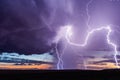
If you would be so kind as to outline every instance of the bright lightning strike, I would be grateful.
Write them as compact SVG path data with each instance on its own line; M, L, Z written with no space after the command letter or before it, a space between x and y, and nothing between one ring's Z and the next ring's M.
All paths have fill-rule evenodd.
M57 43L56 42L55 49L57 56L58 60L57 64L57 68L58 70L61 69L61 60L62 62L61 56L59 52L57 47Z
M103 30L107 30L106 39L107 37L107 43L113 47L114 49L114 53L115 51L114 57L116 64L117 68L119 68L117 57L118 52L117 51L117 45L113 43L110 39L110 35L112 31L111 27L109 26L105 26L104 28L104 26L99 28L93 29L90 31L88 33L83 44L78 44L71 41L70 38L71 38L73 33L72 30L72 26L66 26L67 28L65 37L68 43L71 45L79 47L85 47L86 46L91 35L95 34L95 32L102 31Z
M90 27L89 23L90 21L89 8L89 7L93 0L91 0L87 3L86 7L86 11L87 15L88 18L86 22L88 23L86 23L88 28L88 31Z
M63 53L59 53L58 49L57 48L57 44L59 41L60 40L63 38L65 38L70 45L80 47L85 47L87 44L91 35L95 34L96 32L106 30L107 32L106 37L107 43L113 47L115 53L114 56L115 62L118 69L119 67L117 57L118 53L117 49L117 45L111 41L110 37L112 30L110 26L105 26L98 28L97 28L90 30L90 25L89 24L91 16L89 14L89 8L90 4L94 1L92 0L90 0L86 5L86 11L88 19L87 19L86 23L88 27L88 33L84 41L84 43L80 44L75 43L71 41L72 36L73 34L72 27L73 26L69 25L62 27L58 33L58 34L55 39L56 40L54 40L56 44L56 48L55 46L58 59L57 68L58 69L63 69L63 67L62 54L63 54L65 49L64 48Z
M67 45L66 44L62 52L60 54L57 47L58 44L55 45L55 49L57 56L58 59L57 66L58 71L59 69L63 69L63 62L62 57L66 48Z
M63 62L62 57L64 53L65 49L67 45L65 44L63 51L60 53L58 50L58 44L59 40L60 40L65 37L64 36L66 33L66 29L67 31L68 26L64 27L61 27L57 34L57 35L54 40L53 43L55 43L55 49L57 56L58 61L57 64L57 69L60 70L58 69L63 69ZM69 36L71 36L70 34Z

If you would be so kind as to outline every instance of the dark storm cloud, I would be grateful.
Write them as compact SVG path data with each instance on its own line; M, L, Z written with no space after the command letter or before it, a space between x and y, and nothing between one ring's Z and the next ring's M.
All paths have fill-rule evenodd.
M86 67L90 70L94 70L103 69L100 67L93 66L95 67L91 66L88 66Z
M96 56L91 56L90 55L86 56L82 56L85 58L87 58L94 59L95 57Z
M108 59L113 59L114 57L114 55L108 55L110 56L105 55L105 56L102 57ZM120 59L120 55L115 56L119 59Z
M0 51L16 52L29 54L30 53L42 53L48 51L50 51L52 47L53 49L52 41L56 34L56 32L59 28L59 26L62 26L68 23L70 23L74 25L75 30L75 34L82 34L78 37L78 35L74 37L78 38L76 41L84 41L84 37L86 29L87 29L86 22L87 19L86 6L89 1L89 0L41 0L0 0L0 47ZM91 28L93 28L97 26L104 25L109 23L119 25L118 23L120 18L117 16L120 12L118 3L114 3L107 0L95 0L97 1L93 1L89 7L89 13L91 17L90 24ZM90 46L88 43L88 48L92 50L102 50L110 48L106 44L106 39L105 35L102 35L105 33L98 33L90 42ZM119 29L115 29L117 32L115 34L119 35ZM117 37L117 41L116 43L120 41Z
M39 53L41 53L46 52L51 50L52 46L52 41L55 35L55 30L50 30L53 28L46 24L50 22L51 14L52 13L47 5L46 6L45 0L0 0L0 51L11 52L16 52L24 54ZM57 19L57 22L59 25L63 23L61 22L64 21L60 15L62 15L63 14L58 14L61 18L61 20L59 22ZM57 28L56 24L53 25Z
M93 64L105 63L115 63L115 60L110 59L108 60L104 60L98 61L94 61Z
M82 58L87 58L94 59L95 57L96 56L87 55L85 56L78 56Z
M104 63L96 61L92 61L88 62L88 64L93 65L106 65L106 63ZM99 63L96 63L97 62Z
M114 57L114 55L105 55L101 58L108 59L113 59Z

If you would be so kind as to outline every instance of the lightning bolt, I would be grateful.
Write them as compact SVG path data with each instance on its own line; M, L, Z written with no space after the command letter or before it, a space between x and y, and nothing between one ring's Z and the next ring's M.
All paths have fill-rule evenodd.
M57 34L57 35L54 40L53 43L55 43L55 50L57 57L58 61L57 62L57 69L60 70L58 69L63 69L63 62L62 58L65 50L67 46L67 44L65 42L64 48L61 52L61 54L58 49L58 44L59 40L63 39L65 34L66 34L67 27L61 27Z
M119 68L117 57L118 53L117 49L117 45L111 41L110 37L112 30L110 26L102 26L99 28L91 29L90 31L90 24L89 26L91 16L89 14L89 8L90 4L94 1L92 0L91 0L87 3L86 8L86 13L88 18L86 22L87 28L88 26L88 32L87 30L88 33L83 44L78 44L71 41L72 35L73 35L72 26L70 25L64 26L62 29L64 30L60 30L59 34L57 36L56 40L55 40L58 44L58 42L61 38L65 38L67 42L68 43L73 46L81 47L85 47L87 44L91 35L95 34L96 32L106 30L107 32L106 37L107 43L113 47L115 53L114 54L114 58L116 65L117 68ZM57 67L57 69L63 69L63 63L62 56L64 53L65 47L62 52L63 53L59 53L58 49L57 48L57 43L56 45L56 52L58 60ZM85 69L87 68L84 63Z
M90 25L89 24L90 20L91 16L90 18L89 11L89 6L92 2L94 0L90 0L87 4L86 6L86 10L87 16L88 18L86 23L88 28L89 31Z
M55 45L55 49L57 56L58 61L57 64L57 68L58 70L61 69L61 61L60 54L57 47L58 47L57 44L58 46L57 42Z
M63 69L63 64L64 66L62 58L65 50L67 46L67 44L65 44L65 46L63 50L62 49L62 53L59 53L58 48L58 44L56 42L55 49L57 56L58 61L57 64L57 69L60 70L58 69Z
M99 31L106 30L107 32L106 36L107 40L107 43L113 47L114 49L114 53L115 51L114 57L117 68L119 68L117 57L118 53L117 49L117 45L110 40L110 35L112 31L111 27L109 26L104 26L99 28L93 29L90 31L88 33L83 44L79 44L75 43L70 40L72 36L73 32L72 31L72 26L69 26L68 24L65 37L68 43L71 45L79 47L85 47L86 46L91 35L92 35Z

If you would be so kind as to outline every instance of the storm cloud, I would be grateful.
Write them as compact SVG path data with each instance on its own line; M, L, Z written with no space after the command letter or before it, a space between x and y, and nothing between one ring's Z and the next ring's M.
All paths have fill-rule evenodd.
M6 51L11 52L15 52L27 54L38 53L43 53L48 51L51 50L52 46L51 40L52 42L53 37L55 34L55 29L53 32L46 23L50 21L48 21L45 23L41 17L46 17L46 15L49 20L50 16L50 13L47 6L45 4L44 0L5 0L1 0L0 3L0 42L0 51L2 52Z
M74 40L72 40L76 43L83 43L86 37L87 31L88 29L87 22L90 15L90 21L88 22L91 29L100 27L104 25L105 26L111 24L111 26L110 26L113 31L110 36L111 41L117 44L117 48L119 51L120 40L120 36L119 38L120 33L120 29L119 24L120 26L119 20L120 22L120 15L119 17L120 12L119 7L120 9L119 1L113 1L115 2L108 0L93 0L91 4L88 7L88 12L87 11L87 5L90 0L0 0L0 52L6 52L11 53L13 52L26 55L37 54L42 54L46 52L48 52L54 49L55 47L55 43L53 43L54 39L59 31L60 27L68 24L73 26L74 36ZM107 44L106 35L107 31L100 31L91 36L88 43L86 47L83 47L78 50L93 51L113 51L113 47ZM77 61L75 53L69 46L65 53L64 58L65 68L76 68L76 63L75 62ZM85 57L83 52L79 54L83 54L82 58L96 59L96 57L92 56L90 52L85 54L87 55ZM93 63L95 64L107 62L111 63L115 62L113 58L109 60L103 60ZM63 49L64 45L62 41L58 43L58 49ZM95 54L99 56L97 52ZM88 14L86 14L89 13L89 17ZM105 54L100 54L103 55Z

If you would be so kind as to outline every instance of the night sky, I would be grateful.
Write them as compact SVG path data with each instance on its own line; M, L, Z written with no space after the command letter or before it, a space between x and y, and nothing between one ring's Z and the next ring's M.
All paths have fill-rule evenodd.
M61 27L66 25L69 24L74 26L74 42L79 43L83 43L85 39L87 30L90 29L97 28L102 26L111 25L111 27L113 31L111 34L111 39L116 45L117 43L117 49L119 52L120 48L120 36L119 38L120 32L120 0L90 0L78 0L0 0L0 52L7 52L11 53L14 52L20 54L28 55L35 54L42 54L50 51L55 48L55 43L53 42L57 34ZM65 69L72 68L72 69L77 68L84 69L83 66L81 67L84 63L84 58L87 63L86 63L90 70L97 67L97 69L102 68L108 68L104 65L110 64L112 66L110 67L115 66L114 61L112 57L114 52L109 52L114 50L113 49L110 45L107 44L106 37L106 31L100 31L93 35L92 36L89 41L87 46L85 48L73 47L72 45L72 47L68 45L63 58L64 64ZM62 41L58 42L58 47L59 51L64 50L64 45L68 43L67 42L63 40L64 41L60 40ZM88 23L90 27L87 26L87 22L89 18ZM88 5L89 1L91 3ZM106 67L101 67L101 66L105 66Z

